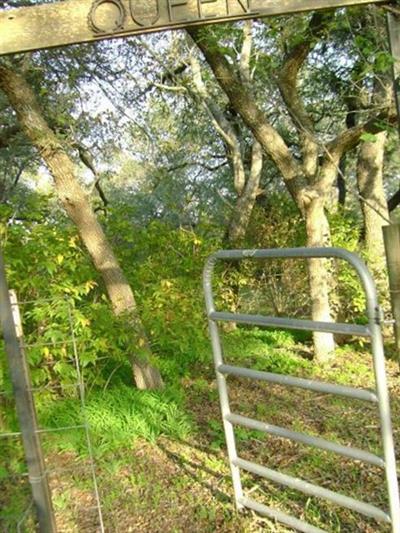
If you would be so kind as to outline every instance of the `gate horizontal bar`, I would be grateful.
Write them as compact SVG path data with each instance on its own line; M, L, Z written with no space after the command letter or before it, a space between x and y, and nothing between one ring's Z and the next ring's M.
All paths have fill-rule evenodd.
M273 470L240 458L232 460L234 465L249 472L286 486L312 496L319 498L323 498L339 505L386 523L391 523L391 518L387 513L377 507L322 487L305 481Z
M222 321L261 326L265 326L289 329L324 332L339 334L344 334L356 336L367 337L371 336L370 329L366 326L362 326L354 324L339 323L316 321L301 319L284 318L269 316L230 313L226 312L211 312L208 317L215 321Z
M272 373L245 368L222 364L217 367L218 372L223 374L260 380L286 386L291 386L328 394L335 394L341 396L350 397L355 399L377 403L378 399L376 395L373 391L332 384L301 378L279 374Z
M280 522L303 533L327 533L327 531L318 528L304 521L298 519L278 510L269 507L263 504L257 502L247 497L240 497L238 503L259 513L260 514L272 519Z
M381 468L385 466L384 460L378 456L360 449L342 445L322 438L312 436L283 428L246 417L232 413L225 416L225 419L233 424L260 431L273 435L289 439L308 445L312 446L355 459L367 463L375 465Z
M20 432L11 432L7 433L0 433L0 439L3 438L12 438L19 437L23 434Z
M334 247L300 247L298 248L234 250L221 250L216 252L209 257L203 272L203 281L206 298L206 304L208 312L214 311L214 307L212 286L211 282L213 275L215 265L218 260L266 259L278 258L285 259L293 259L300 258L304 259L317 258L335 258L343 260L349 263L356 271L360 279L366 295L366 305L369 317L374 316L374 322L376 319L377 296L375 284L365 264L358 256L353 253L343 249Z
M282 248L260 249L242 249L220 250L209 256L212 258L227 260L254 259L269 259L273 258L292 259L325 258L336 258L344 260L348 262L357 269L361 266L364 271L366 268L362 260L354 253L342 248L332 247L297 247L295 248Z

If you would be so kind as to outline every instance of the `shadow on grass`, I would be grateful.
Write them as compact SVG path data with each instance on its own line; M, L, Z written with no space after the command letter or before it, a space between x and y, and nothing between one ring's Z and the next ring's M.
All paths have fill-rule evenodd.
M218 482L231 478L228 475L215 471L199 462L194 462L187 459L183 455L169 449L163 443L158 443L158 447L164 452L166 456L178 466L180 470L189 475L192 479L203 487L210 491L211 494L219 501L223 503L230 503L233 498L212 484L212 482L204 480L198 472L201 471L216 479L217 484ZM193 447L193 445L185 442L186 445Z

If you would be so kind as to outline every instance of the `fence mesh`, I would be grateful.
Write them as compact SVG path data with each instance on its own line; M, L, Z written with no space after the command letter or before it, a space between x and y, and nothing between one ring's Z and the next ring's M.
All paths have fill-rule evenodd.
M96 467L86 408L86 390L83 371L79 356L79 339L76 331L73 302L68 299L44 301L55 308L63 307L67 322L63 327L62 336L48 340L45 329L41 326L32 334L32 320L36 307L45 300L32 300L18 302L22 325L29 318L31 323L20 343L29 365L36 353L35 372L30 390L38 415L38 432L44 453L45 461L45 473L49 481L58 532L89 529L84 525L90 520L90 530L104 532L104 525L99 490L96 474ZM0 390L0 454L3 459L0 464L0 531L31 531L35 526L35 510L30 490L30 481L22 444L22 436L18 426L11 385L4 357L2 353L0 384L3 390ZM75 413L75 418L81 420L79 424L58 425L56 416L51 426L43 424L42 419L48 419L48 410L57 413L57 405L71 398L78 401L80 413ZM85 459L80 459L69 453L57 451L57 440L54 436L63 432L83 432L85 448L80 455ZM51 370L61 363L67 374L69 382L65 383L61 378L61 374ZM52 350L62 352L62 358L52 358ZM76 484L79 488L72 492L65 489ZM45 355L40 362L37 357L38 351Z

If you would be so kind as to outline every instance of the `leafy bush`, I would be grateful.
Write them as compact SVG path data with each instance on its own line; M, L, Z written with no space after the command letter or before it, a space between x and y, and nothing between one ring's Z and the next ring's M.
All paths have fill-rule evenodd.
M115 378L131 384L132 378L126 358L133 337L125 321L114 317L103 291L102 284L79 240L75 229L48 199L32 195L18 212L19 220L10 225L6 223L12 212L12 206L1 206L2 232L10 286L17 289L19 299L31 302L23 306L24 329L27 344L47 343L28 349L34 386L59 384L64 395L76 379L73 367L73 347L71 343L71 319L86 383L91 387L110 386ZM198 365L210 360L210 350L205 317L201 277L204 263L209 254L223 245L221 231L210 224L189 228L175 227L160 221L154 221L144 227L137 224L129 206L117 204L103 221L127 277L135 292L141 316L147 330L155 357L165 379L171 383L188 374ZM291 316L300 316L309 313L308 285L305 264L299 261L286 262L278 261L258 262L249 260L241 263L239 269L222 265L217 269L216 283L217 303L222 309ZM304 244L304 225L292 202L283 194L268 198L268 209L256 209L248 234L247 246L252 247L292 247ZM363 295L356 277L346 266L337 271L340 290L340 301L346 317L357 318L364 307ZM359 236L358 223L351 214L339 212L331 217L334 244L353 250L357 249Z
M3 210L4 251L6 259L9 285L17 290L19 300L30 303L21 304L25 339L31 346L28 351L34 386L60 384L64 394L76 379L73 364L74 355L71 340L71 323L76 339L78 352L86 383L91 387L105 385L125 372L124 379L127 383L132 381L131 374L125 362L133 338L125 320L114 317L104 293L101 280L95 272L75 230L62 214L55 210L48 212L48 218L43 220L43 204L48 205L48 199L37 202L36 209L27 216L23 213L19 222L9 226L5 223L10 213ZM211 227L200 228L198 232L154 222L147 227L138 227L123 212L116 209L106 221L110 237L118 254L124 271L136 294L140 313L148 333L156 361L167 381L172 382L189 371L194 364L202 362L209 354L201 279L202 270L205 259L218 245L218 236Z
M134 222L127 219L125 214L117 214L109 224L110 237L119 243L118 248L125 272L134 288L142 318L151 340L152 346L158 356L161 367L171 379L190 371L192 365L203 362L209 355L209 344L206 326L202 285L202 270L207 257L216 249L220 247L220 238L216 229L206 226L196 228L196 230L172 227L156 220L144 228L135 226ZM121 234L127 235L127 242L121 243Z
M335 267L336 289L336 307L339 311L340 320L359 321L364 314L365 308L365 296L357 274L354 269L346 261L337 261ZM360 222L353 211L341 209L335 213L331 214L329 218L331 228L332 242L333 246L344 248L349 251L360 254Z

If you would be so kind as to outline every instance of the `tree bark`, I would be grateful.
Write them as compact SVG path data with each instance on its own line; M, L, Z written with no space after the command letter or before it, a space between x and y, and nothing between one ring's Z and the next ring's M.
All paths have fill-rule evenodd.
M262 146L255 140L252 149L252 155L251 166L245 186L235 205L228 230L228 238L229 242L233 247L237 247L241 245L243 241L259 191L259 187L263 161Z
M86 194L76 178L75 166L63 146L45 120L32 89L23 77L10 68L0 65L0 87L7 97L16 114L22 130L41 155L54 180L56 192L66 212L77 228L81 239L89 254L97 271L101 275L115 315L120 316L125 315L133 329L137 343L130 356L136 385L141 389L162 387L163 383L159 371L150 364L151 352L148 340L139 316L133 292L127 281L99 222L90 204Z
M365 245L367 253L367 260L374 274L381 274L385 266L385 253L382 229L383 226L388 224L389 220L389 213L383 183L383 168L386 137L386 131L375 135L375 142L365 142L361 144L358 155L357 166L357 182L360 196L361 208L363 213L365 233Z
M332 285L331 275L328 264L328 260L324 259L310 259L308 266L309 281L312 311L312 319L318 321L331 322L332 320L329 296ZM321 247L330 245L330 233L329 224L325 212L325 197L317 196L307 204L305 211L305 215L307 239L307 247ZM315 353L315 359L322 364L328 361L333 357L335 346L333 335L319 332L314 332L313 337Z

